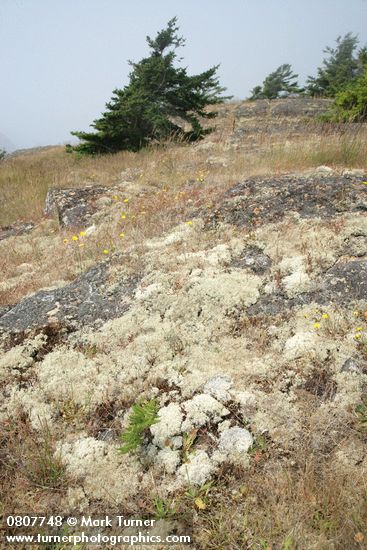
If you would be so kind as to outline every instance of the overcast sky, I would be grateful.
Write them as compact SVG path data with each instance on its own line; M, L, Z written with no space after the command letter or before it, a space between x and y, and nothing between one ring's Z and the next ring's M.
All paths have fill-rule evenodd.
M71 130L87 130L90 123L100 115L114 88L121 88L128 83L129 68L127 59L138 61L148 53L146 34L154 36L173 16L177 16L181 34L186 38L186 46L179 51L190 74L200 72L220 62L220 81L236 98L246 98L251 88L261 83L267 74L283 63L291 63L302 85L308 75L314 75L323 58L323 49L328 45L333 46L338 35L343 35L350 31L359 35L360 45L367 44L367 0L0 0L0 59L2 74L0 90L0 132L18 148L69 142Z

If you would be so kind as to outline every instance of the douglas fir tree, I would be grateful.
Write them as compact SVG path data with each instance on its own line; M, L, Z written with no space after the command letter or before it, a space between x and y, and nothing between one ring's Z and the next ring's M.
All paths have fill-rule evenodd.
M201 127L199 117L214 118L217 114L213 112L208 113L205 108L210 105L222 102L227 98L219 95L226 89L220 86L216 74L218 65L198 75L188 76L186 68L175 66L176 54L175 50L184 44L184 39L178 36L177 18L173 18L168 22L167 27L158 33L155 39L146 38L151 51L149 56L137 63L129 62L132 67L132 71L129 76L129 84L122 89L114 90L110 102L106 104L106 110L99 119L95 120L91 126L95 131L91 133L78 131L71 133L80 139L81 143L67 149L89 154L113 153L122 150L136 151L154 141L160 141L170 137L195 141L211 130Z

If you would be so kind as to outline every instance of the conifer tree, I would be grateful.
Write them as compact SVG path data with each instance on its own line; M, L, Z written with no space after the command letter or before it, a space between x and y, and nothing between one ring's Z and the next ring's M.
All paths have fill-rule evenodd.
M255 86L251 92L250 100L259 99L274 99L280 96L281 92L296 93L300 91L297 82L298 75L293 73L292 69L290 64L283 64L267 76L263 82L263 86Z
M166 28L159 32L154 39L147 37L147 42L150 48L150 55L137 63L129 62L132 68L129 78L129 84L122 89L115 89L110 102L106 104L106 111L90 125L96 131L90 132L75 131L71 133L82 141L79 145L67 149L89 154L113 153L122 150L136 151L154 141L160 141L170 137L191 140L199 139L211 130L201 127L200 118L215 118L216 112L209 113L204 109L210 105L222 102L228 98L221 96L225 89L221 87L216 73L219 66L217 65L197 75L189 76L186 68L175 66L176 57L176 49L184 45L184 39L178 35L177 17L173 17L168 23Z
M363 71L363 60L366 55L365 48L360 51L359 56L354 55L358 42L358 37L349 32L343 37L339 36L336 41L336 48L327 47L323 52L329 55L323 61L323 65L318 68L316 77L308 77L306 90L311 96L333 97L347 86L354 78L359 76Z

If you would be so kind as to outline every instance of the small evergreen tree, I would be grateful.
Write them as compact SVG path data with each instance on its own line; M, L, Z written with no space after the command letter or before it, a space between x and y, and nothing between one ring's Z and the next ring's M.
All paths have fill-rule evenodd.
M4 159L6 155L6 150L5 150L1 148L0 149L0 161Z
M262 88L262 86L260 85L256 85L251 91L251 95L249 99L251 100L262 99L263 99Z
M76 131L71 133L82 141L79 145L67 149L89 154L112 153L121 150L131 150L136 151L145 146L153 140L161 140L172 136L193 140L199 139L212 129L204 129L199 122L199 117L212 118L216 116L215 112L207 113L205 108L210 105L222 102L227 98L219 95L226 89L220 86L216 74L218 65L211 68L198 75L188 76L186 68L175 67L176 49L184 45L184 39L178 36L177 18L173 18L168 22L167 27L158 33L154 40L147 36L147 41L151 51L149 56L137 63L129 62L132 67L132 71L129 76L129 84L122 89L114 89L111 101L105 105L107 109L91 126L96 130L92 133ZM186 124L190 129L183 129Z
M358 57L354 55L358 42L358 37L348 33L343 37L339 36L336 41L336 48L327 47L324 51L329 56L323 60L323 65L318 68L316 77L308 77L306 90L310 95L314 96L333 97L350 83L354 78L359 76L363 70L363 59L367 54L365 47L360 51Z
M278 98L281 92L296 93L301 91L297 82L298 75L294 74L290 64L283 64L265 78L262 86L258 85L252 89L250 100L261 99L273 99Z

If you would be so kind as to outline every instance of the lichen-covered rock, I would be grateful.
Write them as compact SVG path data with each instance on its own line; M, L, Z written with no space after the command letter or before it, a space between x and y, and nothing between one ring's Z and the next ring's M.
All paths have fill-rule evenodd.
M111 289L108 284L108 267L107 263L101 263L87 271L73 282L63 287L50 290L42 290L26 298L5 312L0 318L0 331L20 332L35 328L47 327L51 320L75 328L81 325L93 324L97 319L101 321L120 316L129 309L134 292L138 281L137 277L126 278L120 281Z
M342 212L357 212L366 210L367 189L357 178L353 179L343 176L321 174L318 178L310 175L306 177L286 176L265 179L261 178L245 180L227 191L219 207L208 214L206 225L210 227L216 227L220 222L250 228L254 223L258 226L267 223L276 223L283 219L287 213L295 212L302 218L326 218Z
M266 272L270 267L272 263L271 258L265 254L263 252L259 247L251 246L246 248L231 262L231 266L241 268L247 268L251 270L255 273L260 275Z
M0 241L7 238L11 236L17 236L30 233L33 229L34 227L34 223L30 222L26 223L18 224L12 224L14 225L4 227L0 227Z
M217 463L227 462L238 463L244 465L249 463L249 458L247 453L253 444L253 438L250 432L243 428L237 426L235 427L231 427L222 431L219 440L218 450L213 455L213 460Z
M253 440L252 436L249 431L243 428L237 427L232 427L222 433L220 437L219 444L219 451L225 452L229 454L234 453L246 453L253 444Z
M233 383L232 379L228 375L220 374L209 379L204 386L203 391L206 394L210 394L219 401L224 403L231 398L229 391Z
M183 420L183 414L180 406L176 403L171 403L159 410L158 414L159 418L159 422L151 426L150 430L153 436L153 443L159 447L162 448L166 447L167 441L174 436L180 434Z
M17 378L22 376L27 370L30 367L34 364L37 353L44 345L46 339L44 335L39 335L32 340L28 340L21 345L16 346L10 349L0 357L0 381L5 380L10 376Z
M205 451L197 451L196 453L190 456L188 461L181 466L177 471L177 482L178 486L193 485L200 486L210 479L211 475L214 473L216 466Z
M101 186L94 185L81 188L61 189L52 189L48 191L45 204L45 214L50 214L56 213L61 227L74 228L84 227L89 222L92 215L98 211L98 200L108 195L112 196L113 192L110 188Z
M71 443L60 442L56 451L56 456L61 458L69 475L78 480L83 488L86 498L101 499L110 504L114 504L123 502L134 497L147 486L148 480L141 476L139 462L133 457L119 453L115 447L89 437L83 437Z
M184 432L188 432L195 428L197 428L209 423L218 423L222 418L231 413L225 407L210 395L206 394L201 394L194 396L191 400L185 401L182 405L183 409L185 410L186 416L182 424L182 429Z
M341 372L345 372L353 374L361 374L362 372L360 361L352 357L351 357L344 362L341 369Z
M181 461L180 454L179 450L173 450L167 447L167 448L160 450L157 455L155 460L155 464L164 469L168 474L172 474L175 472Z
M127 228L124 253L111 254L105 262L90 269L72 283L66 283L64 273L54 285L0 311L2 337L0 421L19 416L41 438L46 427L51 440L60 438L56 451L66 466L67 479L73 481L63 501L66 510L116 504L123 510L136 509L140 502L148 510L157 495L170 498L179 488L202 485L230 463L244 467L253 464L258 474L295 466L309 451L319 464L349 469L343 474L363 474L364 454L353 450L353 440L363 443L362 418L355 414L356 406L363 416L367 379L364 350L367 327L367 217L367 189L361 172L338 174L337 170L311 168L307 173L250 178L219 194L220 176L209 167L232 163L232 145L238 149L264 147L257 115L265 115L270 140L287 132L284 148L293 151L289 124L297 135L306 127L298 115L311 116L319 102L298 100L250 102L235 106L222 106L239 116L218 162L208 163L208 180L197 185L194 180L182 183L184 192L193 193L185 221L177 209L177 225L164 234L153 233L149 240L138 242L139 228L150 212L140 218L141 208L166 204L154 181L145 188L147 203L131 200L131 230ZM91 242L97 242L121 208L111 188L91 188L56 192L61 225L82 225ZM10 295L16 285L38 275L33 263L34 246L41 246L46 258L61 241L53 221L38 225L29 236L11 237L1 245L3 256L12 245L19 262L0 285L2 296ZM115 438L126 429L133 403L154 398L159 405L159 421L144 432L144 443L131 455L120 454ZM254 433L269 440L269 452L250 453ZM195 196L209 184L212 195L206 208ZM142 190L137 171L134 182L120 184L134 194ZM194 147L195 153L217 145L204 143ZM196 170L195 162L189 159L185 169ZM255 466L259 457L262 469Z

